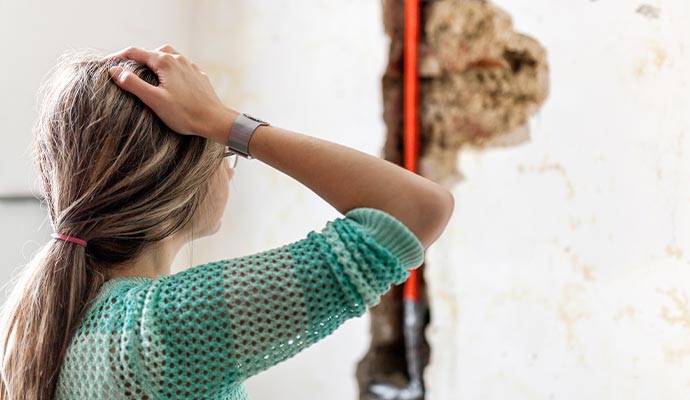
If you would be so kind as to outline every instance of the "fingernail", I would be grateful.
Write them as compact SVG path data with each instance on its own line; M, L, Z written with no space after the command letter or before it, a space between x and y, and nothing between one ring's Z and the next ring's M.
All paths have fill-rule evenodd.
M113 79L116 80L118 79L122 71L122 68L117 66L114 66L110 68L109 71Z

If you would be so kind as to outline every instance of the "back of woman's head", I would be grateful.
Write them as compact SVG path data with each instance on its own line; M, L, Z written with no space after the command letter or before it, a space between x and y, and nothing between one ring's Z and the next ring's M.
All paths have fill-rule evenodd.
M171 130L137 97L119 88L110 78L108 68L117 64L133 72L150 84L159 85L156 73L132 60L102 60L103 55L91 50L72 50L62 56L50 77L42 86L39 114L34 127L33 156L53 231L86 240L86 247L62 240L50 240L29 262L20 276L4 306L0 328L0 350L1 360L0 399L45 399L53 397L61 363L72 336L88 304L113 268L135 258L147 247L177 232L191 232L208 193L210 178L223 162L224 146L198 136L181 135Z

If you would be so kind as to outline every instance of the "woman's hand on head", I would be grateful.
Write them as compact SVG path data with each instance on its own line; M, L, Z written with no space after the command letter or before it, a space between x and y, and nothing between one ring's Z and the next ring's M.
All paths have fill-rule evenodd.
M220 125L228 123L235 112L226 107L215 92L207 75L195 64L168 45L164 45L154 50L149 50L138 47L128 47L116 53L108 55L103 59L131 59L147 66L158 75L159 85L155 86L144 81L135 74L116 66L110 69L111 76L118 86L135 95L154 111L165 124L180 134L202 136L211 139L219 134Z

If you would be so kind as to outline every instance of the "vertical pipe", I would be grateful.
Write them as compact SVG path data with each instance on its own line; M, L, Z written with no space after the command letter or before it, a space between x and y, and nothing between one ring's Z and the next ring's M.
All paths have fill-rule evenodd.
M404 43L404 164L405 168L417 174L417 159L419 150L418 89L418 66L419 18L419 0L405 0ZM419 269L410 270L410 275L404 286L403 299L418 300L418 277Z

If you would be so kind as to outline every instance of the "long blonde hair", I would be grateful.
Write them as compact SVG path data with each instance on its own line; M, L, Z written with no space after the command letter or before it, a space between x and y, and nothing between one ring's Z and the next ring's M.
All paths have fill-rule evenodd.
M131 60L101 60L104 54L87 49L67 51L63 54L50 77L41 87L42 100L34 128L33 157L53 231L87 240L87 248L61 240L50 240L25 266L3 308L0 323L0 400L19 399L51 399L54 395L61 364L71 339L89 303L112 269L138 255L147 247L193 224L198 210L203 209L209 189L209 181L223 160L224 146L198 136L178 134L165 125L156 114L135 96L119 88L109 77L108 68L116 64L135 73L148 83L158 85L157 75L145 66Z

